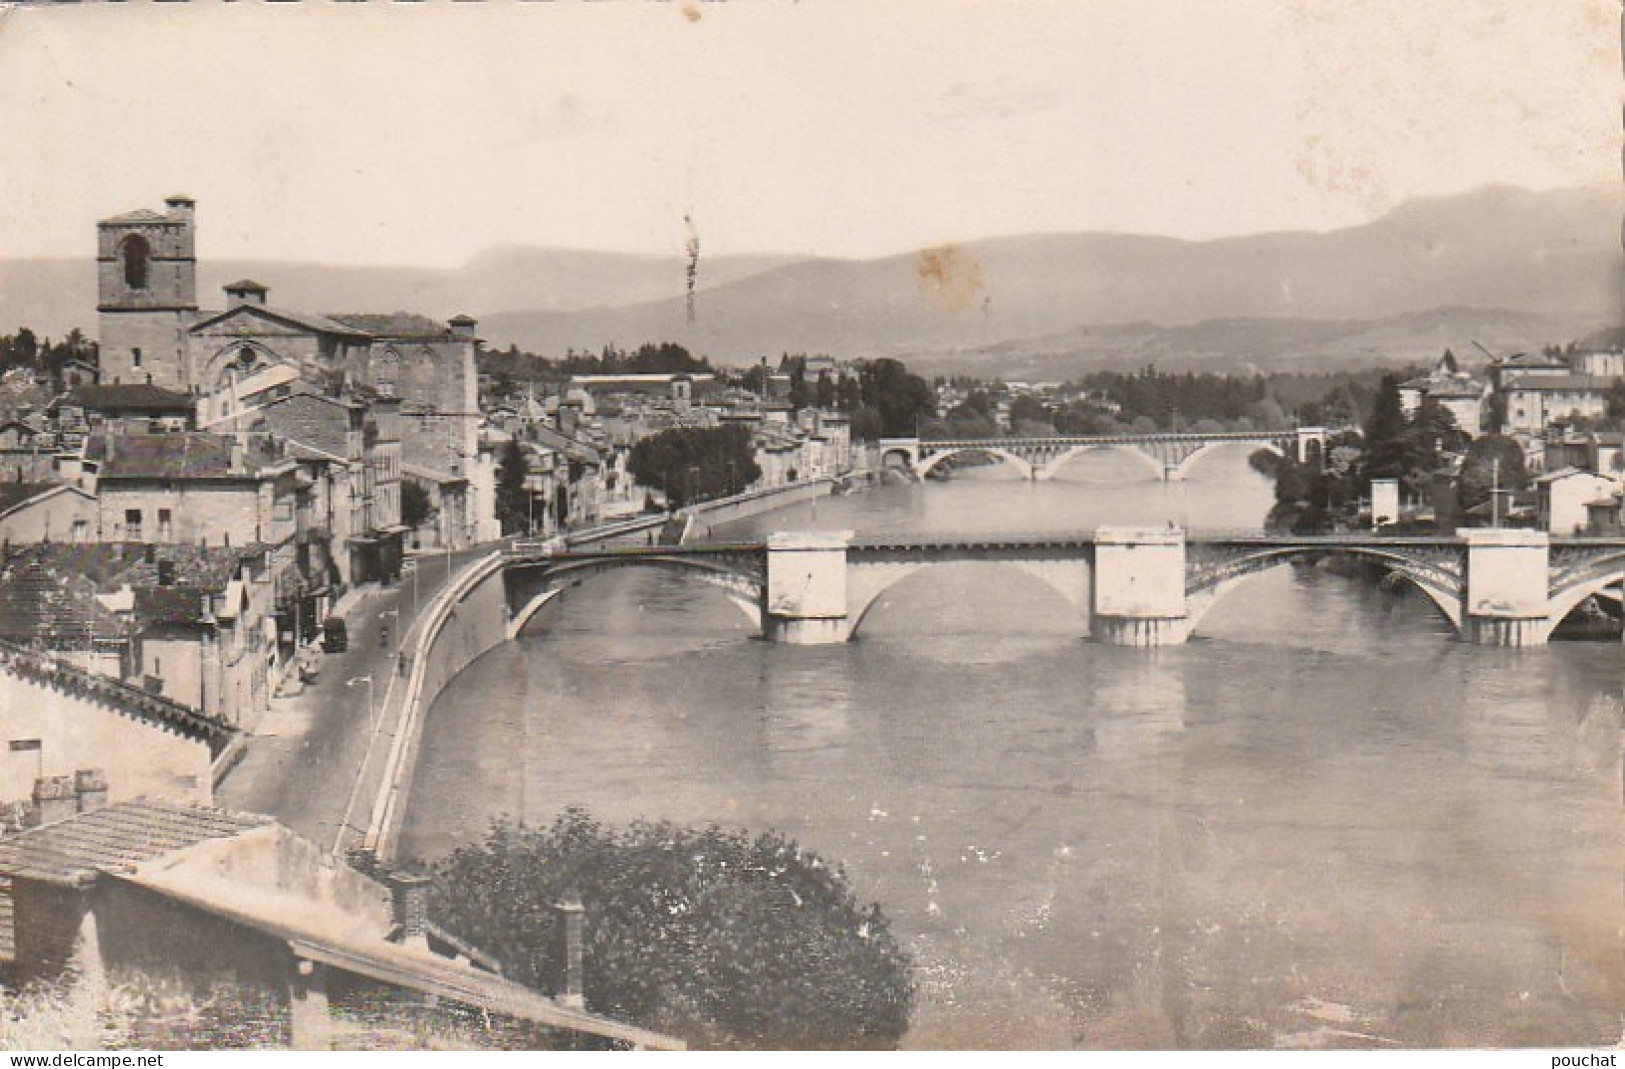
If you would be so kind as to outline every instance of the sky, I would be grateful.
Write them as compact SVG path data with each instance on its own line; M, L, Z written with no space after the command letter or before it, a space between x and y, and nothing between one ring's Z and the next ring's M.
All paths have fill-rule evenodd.
M73 5L0 10L0 256L87 256L97 220L183 192L198 199L200 256L454 267L493 247L533 245L679 255L693 234L707 254L759 252L865 258L1006 233L1130 231L1195 239L1282 229L1331 229L1371 220L1406 200L1500 183L1546 189L1619 182L1621 74L1618 0L976 0L703 0L490 3Z

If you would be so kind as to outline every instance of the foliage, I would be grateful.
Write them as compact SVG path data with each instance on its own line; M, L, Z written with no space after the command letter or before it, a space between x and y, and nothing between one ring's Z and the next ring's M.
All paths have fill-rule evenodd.
M75 359L94 365L98 359L98 346L77 328L71 329L61 342L53 342L48 338L42 339L28 327L22 326L13 334L0 335L0 370L22 368L47 373L60 389L62 366Z
M507 385L519 380L540 381L559 381L574 375L591 374L662 374L709 373L713 370L707 359L693 357L686 348L675 343L663 342L658 344L644 344L633 352L607 345L596 353L569 349L563 358L553 359L523 351L512 345L505 351L480 351L477 355L479 371Z
M531 505L526 484L528 465L523 448L517 440L510 440L503 446L496 472L495 504L497 516L504 535L528 531Z
M858 905L843 874L780 835L638 823L620 830L603 827L582 810L571 809L544 831L497 821L481 844L462 847L436 867L431 909L438 922L503 960L511 977L550 993L559 989L551 904L577 896L585 907L584 987L588 1006L597 1012L680 1035L694 1045L757 1048L882 1048L894 1046L906 1029L913 988L907 961L878 905Z
M1527 488L1529 479L1522 448L1516 440L1508 436L1496 434L1476 438L1468 447L1458 482L1458 499L1462 510L1471 509L1489 500L1493 489L1516 492Z
M907 437L915 434L918 420L936 416L935 394L929 383L918 375L910 373L902 362L888 357L865 362L859 372L859 387L863 407L874 410L879 420L879 437ZM858 437L858 428L854 419L853 436Z
M674 506L681 507L697 500L738 493L760 478L761 471L755 460L749 430L738 425L716 428L673 428L639 440L633 447L628 462L628 470L639 483L648 488L661 487Z
M423 484L411 479L406 479L401 481L401 499L400 503L402 524L413 529L418 528L430 519L434 512L429 492Z

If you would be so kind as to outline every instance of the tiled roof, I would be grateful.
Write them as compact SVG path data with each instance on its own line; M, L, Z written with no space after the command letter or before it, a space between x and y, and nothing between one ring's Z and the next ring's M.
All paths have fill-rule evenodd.
M151 209L136 209L99 221L104 225L111 224L118 225L152 223L160 223L173 221L171 216Z
M240 468L232 469L233 435L197 432L92 436L87 443L86 459L101 462L100 475L102 479L139 478L217 478L249 474L260 467L283 458L282 452L269 436L261 434L247 435Z
M25 559L16 563L8 562L0 573L0 638L22 644L39 643L51 648L70 646L82 648L88 637L120 637L124 630L119 618L96 599L97 585L90 577L35 559Z
M0 841L0 874L72 885L90 880L97 872L118 873L130 870L135 865L213 839L228 838L271 823L268 817L233 813L209 807L156 800L140 799L110 806L30 830Z
M185 394L172 391L150 384L134 384L82 385L75 387L62 399L61 403L94 411L189 412L195 407L192 398Z
M366 332L331 318L316 314L252 304L246 304L218 313L202 315L190 329L192 333L198 333L224 318L241 313L281 321L316 333L340 335L350 337L363 337Z
M334 313L327 317L331 319L378 338L440 338L451 334L447 325L427 317L405 312L383 314L363 313Z
M51 489L60 484L38 483L0 482L0 513Z
M1593 391L1600 394L1606 391L1610 380L1596 376L1565 374L1521 377L1506 383L1507 392L1522 391L1567 392Z
M1615 352L1625 349L1625 326L1617 326L1600 330L1587 335L1575 343L1576 350L1582 352Z
M204 618L205 598L209 592L200 587L187 585L143 586L134 590L134 614L142 624L196 624Z

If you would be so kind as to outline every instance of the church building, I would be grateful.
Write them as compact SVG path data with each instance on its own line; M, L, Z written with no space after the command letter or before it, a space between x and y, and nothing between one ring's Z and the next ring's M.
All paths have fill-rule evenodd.
M335 396L389 398L399 402L403 464L420 479L467 489L435 496L435 500L462 502L462 515L441 517L441 528L456 546L496 537L493 464L480 450L476 321L461 315L446 323L413 314L314 313L277 307L264 284L246 278L225 286L221 310L200 308L197 295L196 206L191 197L168 197L164 212L140 208L98 223L98 317L102 384L151 384L199 398L199 411L212 413L210 431L250 430L249 411L258 400L250 386L292 369L299 379Z

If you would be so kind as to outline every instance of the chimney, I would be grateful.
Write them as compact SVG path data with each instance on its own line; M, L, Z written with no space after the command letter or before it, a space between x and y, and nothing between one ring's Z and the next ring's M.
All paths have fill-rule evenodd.
M553 906L556 963L559 970L559 981L554 996L555 1001L565 1006L578 1009L585 1008L583 979L584 929L585 908L577 896L572 895Z
M387 880L390 889L393 918L401 933L400 940L403 945L427 951L427 936L428 924L427 909L430 880L427 876L412 873L400 872L391 875Z
M74 785L77 798L77 811L84 814L107 805L109 789L105 773L100 769L82 769L75 772Z
M78 812L78 803L74 780L72 776L53 776L36 778L32 795L36 825L50 824L69 818Z
M454 337L466 340L474 340L477 326L477 320L465 314L461 314L452 318L447 322Z

